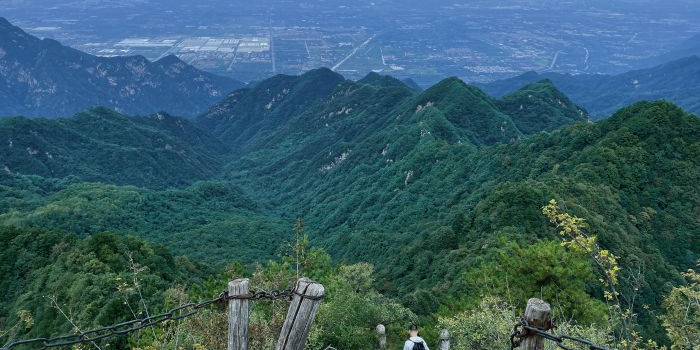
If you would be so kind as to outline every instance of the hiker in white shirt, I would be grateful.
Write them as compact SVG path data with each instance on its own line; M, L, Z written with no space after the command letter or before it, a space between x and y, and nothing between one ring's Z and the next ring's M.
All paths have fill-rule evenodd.
M405 343L403 350L429 350L428 346L424 339L418 336L418 328L416 324L411 324L409 328L409 332L410 336L409 338Z

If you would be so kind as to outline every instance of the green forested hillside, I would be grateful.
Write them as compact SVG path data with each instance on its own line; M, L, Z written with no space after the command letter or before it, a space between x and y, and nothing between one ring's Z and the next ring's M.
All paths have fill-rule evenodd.
M3 282L0 286L0 323L5 331L12 325L20 326L10 329L9 336L37 337L69 333L76 327L88 329L122 320L134 318L134 313L148 312L142 305L160 306L168 289L174 285L190 285L202 282L208 271L186 258L173 256L163 246L153 246L136 237L123 237L106 233L98 233L82 239L72 234L34 229L0 228L0 238L4 243L0 252L0 278ZM118 348L126 342L123 338L112 343ZM0 339L7 338L5 334L0 334Z
M251 190L251 194L275 207L293 202L300 203L303 209L315 212L308 219L323 217L325 221L319 229L339 229L354 221L375 223L379 217L393 219L416 214L401 206L386 207L387 202L406 199L408 184L424 182L424 173L436 168L461 169L467 156L483 145L512 141L523 136L511 118L497 109L497 104L509 105L509 100L495 101L478 90L455 79L448 79L418 95L405 88L384 88L348 83L343 85L324 103L317 104L276 132L254 144L253 150L227 165L226 178ZM576 113L577 109L567 109L551 97L552 89L522 90L532 97L528 107L536 103L543 107L549 102L552 110L561 109L560 115ZM539 115L526 115L522 113L513 116L532 133L536 125L552 128L574 120L563 118L542 121ZM440 191L456 191L453 187L426 184L414 186L417 192L438 192L433 197L453 196ZM435 176L429 175L426 180L444 179L455 176L448 171ZM349 217L350 211L362 217ZM439 162L444 158L449 158L448 163ZM398 211L391 216L389 211Z
M621 111L608 121L593 125L579 124L551 134L542 134L525 141L478 151L461 160L471 166L456 170L453 176L447 177L444 168L434 167L431 189L440 185L451 189L433 199L422 192L419 198L425 203L433 203L433 208L415 226L428 232L418 239L394 239L402 253L392 254L398 258L388 263L385 280L394 282L389 288L418 284L431 291L428 295L443 291L450 295L468 291L478 292L479 282L459 281L461 263L466 265L498 263L497 252L512 256L518 251L503 245L502 239L530 244L538 240L555 238L538 209L546 198L558 198L572 211L588 220L591 231L597 234L603 246L619 254L627 272L640 271L644 277L638 287L640 304L657 308L661 299L673 284L681 282L679 273L694 264L698 257L698 204L700 197L694 179L700 170L697 154L699 144L698 119L666 103L643 103ZM640 316L650 332L658 332L655 316L639 308ZM457 284L437 284L430 276L455 276ZM424 220L441 220L443 228L437 229L424 226ZM441 255L422 249L425 245L443 247ZM499 268L501 281L512 269L506 265ZM401 211L422 207L407 200ZM440 236L456 238L459 244L448 245ZM417 256L420 263L412 266L406 256ZM403 216L400 227L406 227L411 217ZM542 279L537 285L544 287L553 282ZM486 275L479 267L474 274ZM426 296L415 291L418 300Z
M155 188L164 188L189 184L197 180L211 177L217 173L223 164L223 157L229 149L210 135L196 128L191 122L162 113L146 117L128 117L104 108L94 108L69 118L53 119L30 119L19 117L0 119L0 166L4 167L1 176L14 174L35 175L52 178L63 178L71 175L83 181L97 181L122 185L132 185Z
M266 260L275 254L283 241L291 235L274 215L268 215L232 184L215 182L199 182L185 188L160 191L95 183L76 183L54 182L36 178L24 179L13 178L2 185L3 197L0 201L0 221L4 225L51 228L84 236L105 231L127 234L136 234L153 242L163 243L179 254L185 254L199 261L220 267L234 261L249 263Z
M200 127L209 131L225 143L232 146L242 147L262 133L268 133L285 124L290 117L302 112L315 102L331 94L344 79L342 76L325 68L313 70L299 76L278 75L263 81L250 88L237 90L231 94L223 101L215 105L208 111L197 118L197 122Z
M217 270L233 262L260 263L290 249L291 225L298 216L304 218L311 243L326 250L335 262L370 262L376 271L372 284L381 293L399 300L428 325L479 305L483 296L494 296L520 306L527 297L540 296L552 302L565 319L610 326L596 270L589 260L562 247L556 231L542 213L542 207L554 198L569 212L586 220L601 246L619 256L623 271L620 288L626 297L634 294L641 334L667 342L659 317L664 296L684 281L681 274L700 258L700 194L697 180L700 175L700 119L667 102L641 102L623 109L607 120L588 124L586 114L546 81L532 84L499 100L452 77L422 92L373 76L370 83L346 81L326 69L295 77L279 76L233 95L198 120L197 125L210 130L229 146L213 153L218 162L227 162L202 181L171 189L143 188L159 179L157 174L142 184L107 177L90 180L113 183L86 183L82 173L24 175L15 173L1 177L0 223L19 235L34 227L76 234L82 240L104 231L136 235ZM193 149L211 151L223 146L217 141L203 141L208 132L179 127L176 119L162 127L157 117L138 121L118 115L102 120L91 113L73 119L90 119L59 132L77 139L92 135L110 146L121 131L108 132L100 125L126 119L138 131L130 142L139 157L153 151L145 142L166 135ZM92 166L99 172L99 161L75 161L73 168ZM182 176L179 166L168 167L172 177ZM154 134L139 134L144 130L159 130Z
M421 133L421 120L390 126L358 143L342 144L340 137L325 137L339 143L323 144L304 133L306 141L289 137L291 144L275 142L281 148L272 148L279 160L261 168L263 150L251 153L232 169L232 180L246 184L255 194L272 199L271 206L289 208L301 213L319 232L317 238L337 258L366 260L378 265L380 290L399 297L417 313L434 313L448 296L466 293L479 294L463 275L465 270L481 275L488 266L498 266L498 254L511 254L512 249L502 240L519 242L526 246L539 240L556 238L539 209L550 198L557 198L590 223L590 230L598 234L603 245L620 255L627 271L640 271L638 312L648 334L661 334L660 326L652 313L640 306L646 305L656 311L665 292L681 281L680 272L694 264L699 256L697 209L700 198L694 178L699 172L697 152L700 140L700 124L696 118L667 103L642 103L621 111L610 120L592 125L583 123L509 144L492 147L475 147L454 137L460 129L451 125L453 133ZM517 283L529 283L532 292L551 287L555 296L563 285L545 277L542 282L523 280ZM315 145L321 154L313 158L303 150L284 153L291 145ZM353 135L352 121L338 128L339 133ZM578 305L579 316L601 308ZM587 290L592 296L601 293L590 283ZM510 270L507 266L499 266L500 278ZM247 166L268 171L243 170ZM265 190L277 195L266 197Z

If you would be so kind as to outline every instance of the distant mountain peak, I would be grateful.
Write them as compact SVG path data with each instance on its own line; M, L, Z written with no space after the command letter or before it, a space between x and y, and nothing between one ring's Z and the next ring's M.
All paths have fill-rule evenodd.
M545 78L532 83L526 85L515 91L507 96L515 94L530 93L530 94L534 93L539 95L543 95L547 94L559 98L566 99L567 102L570 102L567 96L556 87L552 80Z
M451 90L464 90L468 85L460 79L456 77L450 77L442 80L423 91L421 95L435 94L438 95L444 95L446 91Z
M549 85L553 88L557 88L553 85L555 84L548 78L544 78L544 79L538 81L533 84Z
M374 72L370 72L363 78L357 81L358 83L363 84L371 85L377 87L396 87L407 88L415 90L413 87L409 87L402 81L392 76L388 75L384 75Z
M373 78L382 77L386 75L382 75L377 72L373 71L371 71L362 79L367 78Z
M524 134L528 135L544 131L552 131L564 125L587 120L589 115L585 110L572 102L565 94L560 91L550 79L545 78L529 84L499 99L496 103L503 112L509 115L516 125Z
M453 77L448 77L444 79L443 79L435 85L433 85L437 87L442 86L454 85L465 86L469 85L459 78L455 76L451 76Z
M444 79L422 92L419 96L428 96L435 101L444 99L453 100L456 98L475 98L483 102L491 103L491 97L489 96L479 88L475 86L466 83L458 77L451 77Z
M192 117L201 113L228 93L245 85L232 79L203 72L173 56L166 57L156 62L151 62L142 56L100 57L91 55L66 46L53 39L40 39L25 32L20 28L12 25L5 19L0 19L0 46L3 56L0 62L0 91L0 116L21 115L32 117L54 117L69 116L91 106L103 105L127 114L148 114L163 109L173 114Z
M658 116L663 115L666 120L671 121L692 120L696 125L700 126L700 120L696 117L686 112L680 107L666 100L658 100L654 101L641 101L625 107L619 110L610 117L600 123L606 130L615 130L619 129L621 125L626 124L634 123L633 120L644 119L655 120L655 123L646 125L656 128L663 127L659 122Z
M346 80L341 74L337 73L326 67L322 67L307 71L298 76L302 79L321 79L342 80Z
M145 117L133 117L124 115L104 107L95 107L80 112L70 117L52 120L44 119L29 119L22 117L0 119L0 138L13 140L11 144L5 142L0 145L0 152L3 156L3 164L18 174L57 177L75 176L84 181L131 185L159 188L188 185L198 180L209 178L221 168L223 155L228 149L212 136L196 127L189 121L163 113L158 113Z

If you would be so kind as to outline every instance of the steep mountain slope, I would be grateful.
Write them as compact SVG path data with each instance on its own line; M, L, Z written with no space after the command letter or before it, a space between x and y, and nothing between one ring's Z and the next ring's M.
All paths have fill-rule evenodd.
M467 85L455 78L449 78L419 94L404 86L385 87L349 82L343 83L335 93L297 117L293 118L276 132L260 138L226 168L227 179L250 189L250 193L268 203L273 208L292 203L313 211L328 220L317 225L321 230L346 229L353 222L371 222L376 212L387 212L382 204L411 182L421 181L422 174L435 166L436 157L445 156L449 148L454 147L455 156L464 156L478 148L500 143L512 142L524 136L510 117L499 110L499 105L515 110L513 116L530 134L583 120L582 111L548 83L536 84L501 101L494 100L476 88ZM335 216L349 209L362 217ZM379 200L376 194L395 189L390 197ZM537 108L547 111L547 117L529 113ZM424 188L425 190L441 192L453 188ZM395 217L414 214L407 211L394 213ZM372 198L370 207L363 207L366 197ZM515 103L523 106L523 111L511 107Z
M600 75L569 75L554 73L541 73L529 72L516 77L495 82L481 86L486 92L495 96L502 96L523 86L546 78L551 81L576 103L587 109L596 120L608 116L618 109L641 100L650 100L665 99L675 103L692 113L700 114L700 58L696 56L691 56L657 66L652 68L633 71L614 76Z
M54 117L71 115L89 107L105 106L127 114L146 114L164 111L175 115L191 117L197 115L232 91L243 86L240 82L200 71L171 55L156 62L151 62L140 56L108 58L93 56L65 46L51 39L39 39L10 24L6 19L0 17L0 116L24 115L31 117Z
M543 80L535 83L529 84L518 90L501 98L496 103L500 110L510 116L518 129L526 135L534 134L543 131L552 131L564 125L587 120L588 116L587 112L573 103L548 80Z
M225 143L235 148L242 147L259 136L272 132L287 122L289 118L302 112L318 101L330 95L345 79L340 75L325 68L310 71L298 76L279 75L265 80L250 88L238 90L197 118L197 122L200 127L209 131Z
M511 118L498 110L495 101L478 88L468 85L456 78L449 78L442 81L421 93L413 101L417 107L412 111L407 111L403 113L413 112L418 113L424 110L428 113L438 111L448 121L457 128L464 139L476 145L490 145L501 142L509 142L522 136L521 132L516 128Z
M183 185L215 175L222 165L224 156L228 149L209 134L197 128L189 121L161 113L146 117L128 117L104 108L97 108L77 114L73 117L50 120L16 117L0 119L0 165L3 169L1 177L10 174L39 175L45 177L59 178L74 176L83 181L97 181L125 185L133 185L160 188Z

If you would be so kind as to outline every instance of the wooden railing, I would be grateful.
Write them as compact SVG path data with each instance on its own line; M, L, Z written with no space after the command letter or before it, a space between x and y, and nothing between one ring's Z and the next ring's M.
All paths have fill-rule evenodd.
M308 279L303 278L298 280L294 288L290 306L281 330L275 350L302 350L305 344L325 291L321 284ZM229 317L228 350L248 350L249 310L249 300L244 298L249 294L249 280L244 278L231 281L228 287L229 297L240 297L239 299L233 298L229 300L228 309Z

